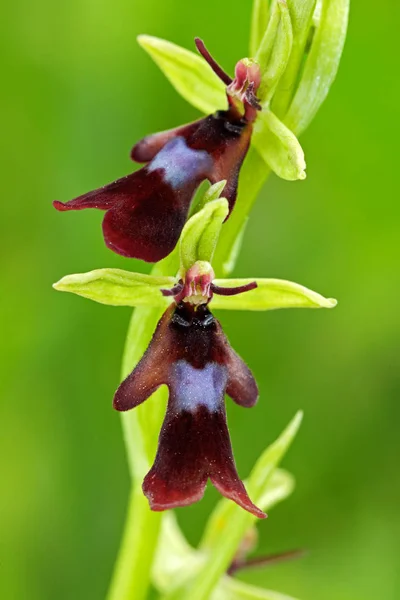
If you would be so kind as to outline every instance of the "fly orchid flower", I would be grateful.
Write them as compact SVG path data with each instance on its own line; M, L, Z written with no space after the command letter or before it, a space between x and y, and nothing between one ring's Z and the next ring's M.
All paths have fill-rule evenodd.
M159 511L191 504L202 499L208 478L220 492L257 517L264 518L266 514L252 503L236 470L227 424L224 397L226 392L238 405L251 408L258 400L258 388L251 371L231 347L220 325L207 307L213 293L225 294L226 290L212 285L213 271L210 264L206 262L194 265L187 273L185 280L169 291L175 298L162 317L143 357L133 371L118 388L114 398L114 407L122 412L140 405L163 383L170 389L167 411L161 431L155 463L143 481L143 490L153 510ZM240 293L256 288L255 282L237 289L229 288L228 293Z
M164 313L157 325L152 338L140 361L119 387L114 398L114 407L120 411L127 411L140 405L164 384L170 389L167 410L161 430L155 462L144 479L143 490L153 510L159 511L190 504L202 498L208 478L222 494L261 519L266 515L250 499L236 469L227 424L224 397L225 393L242 407L253 407L258 400L258 388L251 371L231 347L219 323L208 308L263 310L288 307L332 307L337 303L294 283L273 279L216 279L211 262L229 206L227 199L217 197L224 188L224 182L217 182L206 194L208 199L203 208L190 218L183 229L179 244L180 267L177 277L138 274L116 269L102 269L88 273L67 276L55 285L56 289L73 292L99 302L116 305L163 307Z
M147 164L137 171L110 184L80 196L66 203L55 201L54 206L58 211L80 210L88 208L94 208L106 211L103 223L103 233L106 245L115 252L126 257L137 258L150 262L156 262L168 255L175 247L187 218L192 198L202 181L207 180L213 183L226 179L225 195L231 211L235 203L240 169L249 147L254 121L260 107L256 95L260 80L260 70L256 63L248 59L240 60L236 66L234 79L227 75L209 54L201 40L196 39L196 46L203 57L226 86L228 109L219 111L193 123L145 137L132 148L131 156L134 161Z

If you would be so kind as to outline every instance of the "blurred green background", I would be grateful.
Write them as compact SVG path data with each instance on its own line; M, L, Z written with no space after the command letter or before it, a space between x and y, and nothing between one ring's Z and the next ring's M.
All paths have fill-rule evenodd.
M1 379L0 598L7 600L95 600L104 598L121 532L129 484L118 414L111 409L130 309L105 307L52 289L51 284L65 274L107 266L138 270L147 266L114 255L104 247L100 229L102 213L93 211L61 215L51 208L52 199L66 200L130 172L129 149L142 135L198 118L198 114L179 97L135 41L137 33L156 34L193 49L193 36L201 35L220 62L231 72L236 60L246 54L251 3L234 0L105 1L73 0L66 2L16 0L6 6L0 42L3 63L1 105L3 158L1 217L2 264L1 289ZM227 313L219 315L235 349L247 360L259 382L262 397L256 409L247 412L229 403L229 419L239 472L245 477L261 450L276 437L298 408L305 409L304 427L283 465L297 476L296 492L260 525L260 553L303 547L310 551L307 559L246 574L245 579L309 600L394 600L400 598L399 353L399 255L398 132L394 119L398 109L398 4L391 0L353 2L348 38L339 74L327 101L302 140L308 165L306 182L288 183L271 176L256 205L236 271L239 276L268 276L292 279L340 301L335 311L285 311L261 314ZM195 543L218 494L210 489L201 504L177 512L189 540Z

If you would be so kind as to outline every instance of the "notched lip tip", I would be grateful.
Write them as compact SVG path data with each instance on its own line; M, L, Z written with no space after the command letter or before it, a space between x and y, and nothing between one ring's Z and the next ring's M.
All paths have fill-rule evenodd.
M173 501L166 503L162 504L159 502L153 502L149 496L143 491L149 503L150 509L155 512L161 512L178 508L184 508L189 506L202 500L204 496L204 490L199 494L192 496L191 497L181 501Z

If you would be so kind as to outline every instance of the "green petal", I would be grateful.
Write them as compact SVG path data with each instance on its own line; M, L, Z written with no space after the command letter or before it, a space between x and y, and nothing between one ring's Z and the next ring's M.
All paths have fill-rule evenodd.
M249 310L272 310L282 308L332 308L336 306L337 302L334 298L326 298L319 294L301 285L286 280L274 279L247 278L245 279L217 279L213 281L217 286L226 287L238 287L249 283L253 281L257 281L257 288L253 290L245 292L236 296L222 296L215 294L211 302L212 309Z
M249 48L251 57L255 57L262 40L268 24L269 10L269 0L254 0L253 4L250 35L250 46Z
M216 537L214 545L209 550L207 562L199 571L195 579L190 581L190 600L208 600L212 595L233 559L240 544L246 533L256 521L256 517L231 502L229 509L229 525L220 531L220 535ZM302 418L302 413L298 412L279 438L270 446L266 449L257 462L247 482L247 489L250 497L256 504L261 500L274 471L290 446L299 428ZM174 594L174 598L181 600L186 599L188 590L184 588L178 594Z
M222 225L229 212L228 203L224 197L207 203L203 208L188 220L183 229L180 240L181 271L185 272L198 261L202 261L211 262L219 236Z
M278 176L284 179L289 180L305 179L306 175L305 171L306 165L302 148L295 135L278 119L274 113L267 109L263 109L259 114L254 125L253 144L263 159Z
M177 281L172 277L155 277L150 275L134 273L118 269L107 268L92 271L87 273L67 275L53 285L56 290L70 292L103 304L118 306L139 306L166 307L170 301L161 295L160 288L171 288Z
M138 38L139 44L147 51L173 86L181 96L199 110L207 114L226 108L227 104L225 86L218 78L207 63L197 54L170 42L156 37L141 34Z
M322 7L319 22L314 35L310 51L305 63L304 70L300 82L285 119L285 123L299 135L308 126L326 97L337 73L346 35L349 9L349 0L322 0Z

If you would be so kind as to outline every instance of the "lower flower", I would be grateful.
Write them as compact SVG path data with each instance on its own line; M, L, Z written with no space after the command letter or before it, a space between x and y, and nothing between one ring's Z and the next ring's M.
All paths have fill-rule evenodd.
M169 398L166 416L160 433L158 449L154 464L144 480L143 489L152 509L158 511L187 505L202 499L208 478L222 494L259 518L265 518L265 514L252 503L236 470L227 424L224 398L225 392L238 404L245 407L252 407L258 399L258 389L251 371L231 347L219 324L205 304L197 307L189 303L184 302L170 306L161 318L148 348L138 365L119 387L114 397L114 408L123 411L136 407L144 401L163 383L169 387Z

